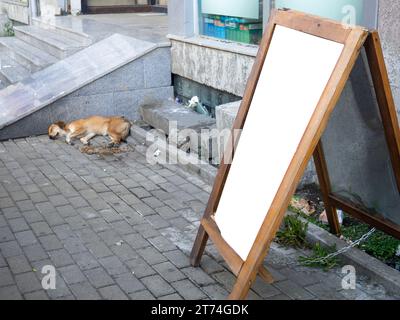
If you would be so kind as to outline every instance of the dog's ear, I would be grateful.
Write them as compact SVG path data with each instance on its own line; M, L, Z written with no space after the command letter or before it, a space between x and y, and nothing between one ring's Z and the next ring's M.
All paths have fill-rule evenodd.
M64 129L66 125L65 122L61 121L59 121L54 124L58 126L62 129Z

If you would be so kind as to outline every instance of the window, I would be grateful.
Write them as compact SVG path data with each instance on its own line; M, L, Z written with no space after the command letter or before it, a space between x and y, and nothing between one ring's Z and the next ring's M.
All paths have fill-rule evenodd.
M370 28L376 28L377 24L378 0L309 0L305 1L293 0L272 0L272 7L279 8L289 8L329 18L349 24L361 25Z
M222 39L250 44L258 44L261 39L263 31L263 4L264 0L199 0L199 31L201 35Z

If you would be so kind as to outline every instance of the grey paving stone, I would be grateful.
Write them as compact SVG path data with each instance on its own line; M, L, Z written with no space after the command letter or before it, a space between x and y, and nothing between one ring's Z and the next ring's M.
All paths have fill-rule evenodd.
M49 251L48 253L50 257L51 260L55 266L56 268L61 267L69 265L76 263L75 262L72 258L70 254L64 249L58 249L60 250Z
M66 218L65 219L65 220L70 226L72 230L78 230L83 229L88 227L88 225L86 221L81 217L77 215L78 216L73 216Z
M69 198L69 201L71 204L75 209L79 208L86 207L88 206L88 202L82 197L80 196L77 196Z
M148 241L158 250L163 253L169 251L176 250L177 248L172 242L163 236L159 236L157 237L149 238Z
M308 286L304 288L314 296L321 300L345 300L345 297L341 292L327 288L324 284L318 283L316 284ZM285 293L288 295L292 297L294 297L288 293Z
M63 218L56 212L52 212L54 213L43 213L42 215L47 223L48 223L48 225L52 227L64 224L65 222Z
M153 267L166 281L171 282L181 280L186 278L186 276L170 262L164 262L159 264L153 265Z
M36 244L38 241L36 237L32 231L28 230L26 231L22 231L14 234L17 240L21 246L26 246L34 244Z
M223 287L229 291L231 290L236 280L234 276L231 272L225 271L221 272L219 272L212 275L212 276L219 284L223 285Z
M282 293L282 292L272 285L267 283L263 280L261 278L257 277L255 282L253 283L252 288L256 293L262 297L262 298L267 299L273 296L275 296Z
M94 231L98 233L106 230L110 229L110 226L104 219L100 218L93 218L95 219L88 220L88 223Z
M45 259L49 258L48 257L48 255L40 244L32 244L34 245L30 245L23 248L23 250L26 256L30 262L33 262Z
M309 272L302 271L298 269L294 270L290 268L281 268L280 270L279 268L279 273L283 274L286 278L291 280L303 287L318 283L319 279L318 278L314 276L314 272Z
M124 242L120 244L122 245L115 245L111 246L111 249L115 255L123 261L131 260L136 258L140 256L126 243Z
M122 237L116 231L112 229L110 229L100 232L98 232L98 235L106 244L110 246L122 240Z
M40 236L52 234L53 232L50 227L46 222L35 222L37 223L33 223L30 225L32 229L36 236Z
M38 238L43 247L46 251L61 249L63 248L63 245L59 240L54 234L43 236Z
M70 266L66 266L58 268L58 273L59 271L67 285L78 283L86 281L86 278L77 265L68 265Z
M17 201L16 204L18 208L22 211L24 211L33 210L35 207L32 201L30 200L24 200L20 201Z
M14 240L15 240L14 234L13 233L11 229L7 226L0 228L0 242L8 242ZM17 239L18 241L18 238Z
M138 188L131 188L130 190L136 197L141 198L148 197L152 195L145 189L141 187L136 187Z
M0 251L4 258L6 258L22 254L23 252L20 246L17 241L10 241L8 242L0 243Z
M56 274L56 289L52 290L54 289L48 290L46 291L50 298L50 299L54 299L61 300L59 299L66 300L73 300L75 299L67 285L59 273L58 271Z
M120 259L119 259L115 256L112 256L108 257L102 258L98 260L99 262L110 275L117 275L129 272L129 271L126 266L122 263Z
M16 232L22 231L29 230L29 227L24 218L15 218L17 219L12 219L8 220L8 222L12 231L15 233Z
M150 244L142 235L138 234L131 234L123 236L123 240L127 243L133 248L135 249L139 249L144 248L150 246Z
M168 259L170 261L177 267L180 268L182 268L190 266L190 264L189 257L185 255L182 251L178 250L174 250L174 251L165 252L164 254Z
M32 268L29 262L24 255L17 255L19 256L15 256L7 258L7 261L12 273L16 274L25 272L32 271Z
M142 278L147 276L156 274L156 271L145 261L141 258L140 257L127 261L125 261L125 263L133 274L138 278Z
M149 206L154 209L159 208L165 205L164 204L164 203L159 200L155 197L152 196L150 197L140 199Z
M273 296L268 298L268 300L276 300L280 301L287 300L293 300L292 298L284 294L277 294L279 295Z
M84 273L88 279L91 284L95 287L98 288L110 285L115 283L113 279L109 276L103 268L94 268L96 269L92 269L84 271Z
M312 299L314 296L303 288L293 282L292 282L288 280L285 280L272 284L276 287L282 292L287 295L293 299L297 300L301 300Z
M136 231L142 235L145 238L155 237L160 235L160 232L153 227L150 223L146 222L145 223L139 224L133 226L135 230Z
M100 266L96 259L90 252L86 251L84 252L83 252L72 255L73 258L78 265L81 270L87 270L95 268Z
M183 299L179 294L175 293L173 294L172 294L164 296L158 298L158 300L183 300Z
M96 289L93 288L89 282L82 282L84 283L71 284L70 288L75 297L79 300L99 300L102 298L101 297L96 290Z
M158 264L167 260L161 253L154 248L152 247L146 247L148 248L138 249L137 251L142 258L148 263L151 265Z
M206 295L189 280L185 279L186 280L181 280L176 282L170 283L184 299L189 300L198 300L206 298Z
M207 255L203 255L200 264L201 268L208 274L224 271L224 267L213 259Z
M5 218L8 219L12 219L22 217L22 215L21 210L17 207L7 207L9 208L1 207L0 205L1 210L3 213Z
M155 275L147 277L141 279L142 282L151 293L156 297L164 296L170 294L175 293L175 292L174 288L158 275Z
M130 224L123 220L122 221L118 221L110 223L112 228L121 235L125 235L130 234L134 232L134 230Z
M27 300L49 300L49 298L45 291L43 290L39 290L34 292L24 294L24 298Z
M216 283L214 279L213 279L206 273L200 268L191 267L187 267L180 270L188 277L188 278L199 286L201 286L200 287Z
M76 210L70 205L64 205L62 206L58 206L56 209L58 213L59 213L61 217L66 218L70 217L75 216L78 214Z
M59 225L54 227L53 230L54 232L60 240L64 240L70 237L74 236L74 234L69 225L65 224L61 225Z
M32 193L29 195L32 202L36 204L37 203L44 202L48 201L47 195L46 195L42 192L39 191L39 192Z
M72 236L63 240L64 248L71 254L79 253L82 252L87 251L87 250L84 244L81 239L76 236Z
M95 243L90 243L86 245L87 249L97 258L102 258L107 257L112 255L114 253L109 249L110 248L103 243L105 242L97 242Z
M118 275L115 279L116 282L123 291L127 294L144 290L145 288L143 284L138 280L134 274L130 273L125 273L127 274Z
M17 286L13 285L6 287L1 287L0 290L0 300L21 300L23 299Z
M99 215L94 208L84 206L86 207L81 207L77 209L78 214L84 219L87 220L93 219L98 217Z
M14 281L11 273L9 268L7 267L2 267L4 268L0 268L0 287L8 286L14 284Z
M163 206L156 209L157 214L158 214L163 218L167 220L175 218L180 216L180 215L177 211L172 209L168 206Z
M211 284L213 285L209 285L202 287L202 290L210 299L215 300L225 300L228 298L229 294L229 292L220 285L216 284Z
M56 207L59 206L67 205L69 203L67 199L62 195L53 195L49 196L49 198L50 202Z
M0 227L4 227L7 226L7 222L3 215L0 215Z
M143 291L136 292L129 294L130 299L135 300L153 300L156 298L149 292L151 291L145 290L141 290Z
M5 259L2 255L0 251L0 267L6 267L7 265L7 263Z
M157 214L153 214L155 215L150 215L146 216L146 220L156 229L160 229L169 227L172 223L173 226L173 220L170 220L170 222L167 221ZM179 218L174 218L177 219Z
M99 291L102 297L107 300L128 300L128 298L124 293L118 286L114 285L106 287L104 287L99 289Z
M15 280L20 292L24 293L33 292L42 289L42 288L41 284L33 271L16 275L15 276Z

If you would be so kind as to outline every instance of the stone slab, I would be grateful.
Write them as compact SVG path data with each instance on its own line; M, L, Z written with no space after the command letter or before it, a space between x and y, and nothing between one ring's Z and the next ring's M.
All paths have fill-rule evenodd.
M144 121L153 127L162 131L167 135L173 127L170 122L176 121L178 130L187 129L201 130L203 128L209 128L215 126L215 120L205 115L200 114L184 107L173 102L166 102L160 105L155 105L144 106L140 108L141 115Z

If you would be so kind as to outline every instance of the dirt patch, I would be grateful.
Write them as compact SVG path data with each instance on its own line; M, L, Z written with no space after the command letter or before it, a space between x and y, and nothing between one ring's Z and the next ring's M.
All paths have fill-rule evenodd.
M97 154L95 155L109 156L117 154L125 153L134 151L133 147L129 145L125 145L109 147L104 145L102 146L94 146L88 145L90 146L83 146L79 148L80 152L90 155L92 155Z

